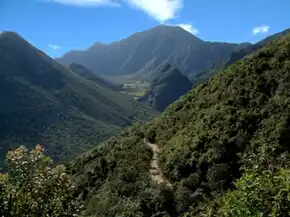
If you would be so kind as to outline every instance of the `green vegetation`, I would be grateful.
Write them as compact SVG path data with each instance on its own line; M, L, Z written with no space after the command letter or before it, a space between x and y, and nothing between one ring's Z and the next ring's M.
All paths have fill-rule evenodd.
M150 87L147 91L145 95L138 100L143 101L150 103L149 104L153 107L160 111L164 111L167 107L169 105L175 101L181 96L185 94L192 89L192 84L189 79L185 76L177 69L169 65L167 65L159 74L161 75L154 79Z
M222 71L206 82L196 87L169 107L166 111L149 123L135 126L110 139L98 148L76 159L69 167L76 180L76 189L75 194L81 198L85 207L87 216L179 216L187 212L193 216L211 216L219 214L223 216L288 216L289 204L289 172L290 156L289 152L290 118L290 34L273 42L235 64ZM143 141L144 137L160 147L159 162L163 171L173 185L172 191L161 186L156 186L150 178L149 171L152 154L150 150Z
M161 186L156 189L149 176L149 171L152 154L151 149L144 144L142 138L141 126L138 124L114 137L110 139L96 149L81 156L73 162L69 167L76 181L76 187L74 195L82 200L86 208L84 212L84 216L96 216L100 217L115 216L137 217L140 216L150 216L157 213L163 213L167 210L173 214L175 213L174 206L172 210L171 192Z
M290 179L290 173L289 169L281 169L274 172L268 171L268 170L260 172L246 172L243 176L235 185L236 190L231 191L216 200L209 206L205 210L200 213L200 216L217 217L243 217L266 216L289 216L290 212L290 189L289 185ZM197 216L193 214L192 216Z
M0 168L4 160L4 156L7 151L16 147L16 145L21 143L29 148L31 144L41 143L46 147L49 154L55 161L62 161L67 160L89 149L99 142L114 134L122 127L129 125L133 122L147 120L152 117L153 112L152 109L137 102L125 95L104 87L101 85L88 80L84 77L69 70L32 46L17 34L10 32L4 32L0 34L0 85L1 89L0 96L1 105L0 110Z
M0 174L0 215L7 217L22 217L26 216L33 217L44 217L48 216L53 217L67 217L78 216L81 210L81 206L77 202L72 196L72 192L74 188L70 175L66 174L66 169L62 164L54 167L51 159L43 154L43 148L38 145L33 150L29 151L23 146L20 147L15 150L8 152L6 160L8 170L6 174Z
M121 84L121 92L127 94L132 97L132 98L136 100L143 96L148 88L150 84L144 81L134 80L127 80L126 82L125 80L123 84Z

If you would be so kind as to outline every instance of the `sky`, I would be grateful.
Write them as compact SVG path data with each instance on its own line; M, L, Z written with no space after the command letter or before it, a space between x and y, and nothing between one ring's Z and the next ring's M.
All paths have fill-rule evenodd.
M213 41L234 42L238 43L247 41L254 43L272 34L283 30L290 27L290 0L176 0L0 0L0 31L13 31L18 33L31 43L48 54L53 57L58 57L71 50L81 50L86 49L96 42L108 43L125 38L134 33L148 29L161 24L179 26L190 32L203 40Z

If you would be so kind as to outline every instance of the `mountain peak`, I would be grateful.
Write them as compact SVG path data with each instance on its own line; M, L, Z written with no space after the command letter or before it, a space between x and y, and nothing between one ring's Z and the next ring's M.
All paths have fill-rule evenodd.
M23 41L26 41L24 38L17 33L12 31L4 31L0 33L0 39L8 38L11 39L15 40L15 39Z
M12 35L16 36L21 37L18 33L11 31L2 31L1 34L1 36L5 35L8 36L6 35L10 36L14 36Z
M140 101L146 101L159 111L163 111L169 105L180 97L186 93L192 88L192 84L188 78L181 73L178 69L173 67L170 65L166 65L168 70L160 73L159 77L155 78L146 94L140 98Z
M88 50L97 49L101 48L107 45L100 42L97 42L95 43L90 47L89 48Z
M147 80L152 80L161 69L168 64L178 68L185 74L194 74L205 69L210 69L210 63L216 63L237 49L238 44L222 43L217 42L215 43L206 42L186 31L182 28L178 26L163 25L159 25L150 29L136 33L122 40L108 44L96 43L87 50L81 51L68 52L62 57L56 60L68 67L73 62L78 63L96 72L102 73L107 76L118 75L126 75L134 77L138 77Z
M1 47L7 49L14 50L14 55L18 53L15 50L16 49L20 51L30 50L28 47L35 47L32 45L25 39L19 34L15 32L11 31L4 31L0 33L0 35Z
M180 26L166 25L158 25L146 31L153 32L164 33L169 35L172 34L175 36L178 35L178 36L187 37L191 37L189 38L193 39L197 40L201 42L204 40L202 40L191 33L187 31L181 27Z
M162 25L158 25L148 30L171 30L171 31L173 30L180 31L180 30L188 32L181 27L176 25L168 25L160 24Z
M175 80L175 83L181 82L182 83L186 82L191 84L187 76L183 75L178 68L170 67L165 73L161 73L158 79L159 84L161 82L171 81Z
M162 25L158 25L152 28L151 29L151 30L158 29L168 30L179 29L183 29L179 26L168 25L160 24Z

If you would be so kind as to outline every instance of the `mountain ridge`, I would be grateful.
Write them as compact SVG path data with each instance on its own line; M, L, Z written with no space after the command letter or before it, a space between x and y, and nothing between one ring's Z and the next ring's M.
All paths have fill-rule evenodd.
M139 101L143 102L147 102L153 107L160 111L164 111L166 107L175 101L181 96L187 93L191 89L193 85L187 77L181 73L178 69L168 65L158 73L160 75L155 78L147 91L144 96L140 97Z
M65 54L60 58L55 59L66 66L74 62L78 63L87 67L93 71L101 73L104 75L128 75L140 77L144 77L148 79L153 77L157 69L167 64L170 64L178 68L186 74L193 74L209 67L220 60L224 56L226 56L241 46L247 46L244 44L237 44L217 42L207 42L200 39L190 33L179 27L168 26L162 25L140 32L134 34L122 40L105 45L97 46L97 48L93 45L88 50L82 51L72 51Z
M104 78L97 75L98 74L91 71L91 70L79 64L73 63L69 66L69 68L70 70L78 74L95 83L105 88L107 88L113 90L119 90L120 86L109 81Z

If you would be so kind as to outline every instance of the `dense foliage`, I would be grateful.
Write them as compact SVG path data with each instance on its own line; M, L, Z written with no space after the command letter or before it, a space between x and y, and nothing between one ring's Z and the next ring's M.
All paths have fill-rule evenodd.
M163 67L168 64L172 64L184 73L194 74L202 70L208 69L234 51L242 47L249 46L249 44L237 44L203 41L190 33L179 27L161 25L145 31L136 33L123 40L107 44L96 43L87 50L83 51L71 51L67 53L62 57L56 60L68 67L73 62L86 66L96 72L103 73L103 75L121 76L126 75L150 80L156 77L156 73Z
M8 171L4 174L0 174L0 216L11 217L69 217L76 216L81 211L81 207L72 196L72 192L74 188L71 177L66 173L66 169L62 164L54 167L51 159L43 153L43 149L39 144L33 150L29 151L23 146L8 152L6 160Z
M84 204L87 208L84 215L89 216L103 217L112 216L136 217L140 216L150 216L168 208L169 212L173 213L170 198L171 193L166 189L160 188L156 188L149 177L149 173L150 163L152 156L150 149L143 144L142 135L139 124L130 129L126 130L119 135L107 141L103 145L91 152L85 154L74 161L70 166L72 173L76 180L76 189L74 195L82 200Z
M160 72L161 75L157 76L153 81L149 88L145 94L145 95L140 98L139 97L139 101L145 101L149 103L153 107L160 111L164 111L167 107L169 105L175 101L179 99L179 97L185 94L192 89L192 84L188 78L184 75L177 69L169 65Z
M4 158L5 153L19 143L30 146L30 144L43 143L54 160L66 160L92 147L98 142L107 138L122 127L130 124L135 121L146 120L151 117L152 111L151 109L138 103L126 96L110 89L106 88L79 75L67 69L43 53L32 46L17 34L10 32L4 32L0 34L0 99L1 103L0 112L0 168Z
M283 39L273 42L252 55L224 70L204 84L194 89L173 105L159 118L152 122L147 132L151 139L162 147L160 162L164 171L171 180L179 184L190 181L193 174L198 177L193 188L183 184L183 189L186 189L191 204L198 206L201 200L190 197L200 191L204 198L212 198L232 186L232 180L239 177L243 171L254 166L264 168L267 164L276 165L278 157L285 154L284 164L288 162L289 158L287 143L289 131L290 94L289 96L290 74L290 35Z
M290 170L281 169L275 172L265 171L258 173L245 173L241 179L235 184L236 190L228 192L223 196L215 201L213 206L210 206L206 211L207 216L230 217L274 216L290 216L290 189L289 185L290 177Z
M273 42L235 64L222 71L205 83L195 88L172 105L161 115L149 123L134 127L110 139L101 147L80 157L71 165L72 171L77 180L77 188L76 195L81 195L86 208L86 212L92 216L160 216L176 216L188 211L194 216L199 215L211 215L209 210L216 210L224 216L242 215L244 210L251 216L255 216L259 210L259 216L267 216L271 213L275 216L287 216L282 213L289 207L288 188L290 155L288 146L290 131L290 35ZM163 171L173 184L173 189L166 189L156 186L150 179L148 171L152 154L150 150L143 141L144 136L161 148L159 163ZM265 196L265 205L257 197L249 198L253 196L255 191L260 196ZM235 191L224 194L229 189L234 188L233 181L238 180ZM270 201L276 206L271 208ZM262 191L262 185L267 189Z

